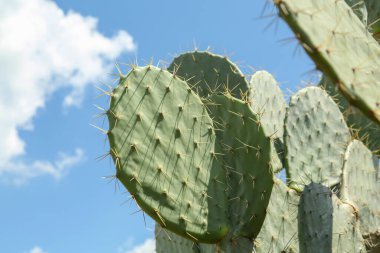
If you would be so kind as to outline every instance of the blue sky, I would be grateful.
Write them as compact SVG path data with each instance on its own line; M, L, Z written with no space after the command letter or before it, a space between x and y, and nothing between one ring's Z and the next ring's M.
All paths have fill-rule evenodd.
M213 52L230 56L247 75L254 73L250 67L256 70L264 69L272 73L281 84L282 91L295 90L313 77L310 73L314 66L299 47L285 24L276 17L260 18L266 0L254 1L242 0L238 2L210 0L179 1L71 0L50 1L46 0L0 0L0 125L0 188L0 253L65 253L70 252L113 253L133 253L148 252L153 236L153 222L146 216L146 226L142 214L133 204L127 203L128 195L121 185L116 192L114 183L102 178L114 174L113 162L106 160L98 162L95 158L108 151L103 135L89 124L101 124L93 116L99 112L92 104L106 105L105 98L96 98L99 93L94 87L102 82L111 82L114 62L130 63L136 60L142 65L149 62L152 57L156 64L159 59L169 63L174 55L190 50L197 46L201 51L209 47ZM122 66L125 73L128 69Z

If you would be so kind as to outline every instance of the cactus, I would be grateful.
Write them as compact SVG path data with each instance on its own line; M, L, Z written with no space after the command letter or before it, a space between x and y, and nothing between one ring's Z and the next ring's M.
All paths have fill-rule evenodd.
M110 108L107 113L109 120L110 129L108 133L112 156L116 167L116 177L126 186L133 198L142 209L162 225L169 228L186 237L208 242L213 242L222 238L227 231L226 214L207 207L214 206L227 201L223 193L225 185L220 162L214 157L218 149L215 145L215 134L212 121L199 97L183 82L168 72L149 66L142 68L135 68L126 77L122 77L112 96ZM217 176L222 183L214 181Z
M110 107L106 112L110 127L106 132L110 145L110 152L116 168L115 177L122 182L141 209L156 221L156 252L213 253L253 253L365 252L380 253L380 171L378 157L380 111L377 104L380 98L379 46L372 36L376 36L378 2L357 0L275 0L281 15L294 31L303 46L325 75L319 87L306 87L292 96L288 107L273 77L263 70L253 74L249 84L238 67L225 57L207 52L189 52L177 57L166 71L152 66L135 67L126 75L120 75L118 86L106 94L111 96ZM273 175L284 167L288 178L286 184Z
M273 174L270 165L270 159L271 149L270 140L258 123L258 118L252 111L249 105L235 98L221 95L214 95L209 98L211 103L209 107L210 113L213 117L215 124L221 131L216 131L217 138L224 150L222 158L224 169L227 174L227 181L228 187L226 191L229 204L228 215L230 220L233 236L255 237L259 232L265 217L266 209L269 202L273 183Z
M300 247L300 252L305 253L314 253L323 252L327 253L350 252L356 253L365 252L364 240L360 232L354 209L351 205L341 202L336 195L332 193L328 187L312 182L304 188L300 200L298 214L298 220Z
M370 150L368 150L364 144L358 140L354 140L350 144L346 152L345 159L345 164L343 169L342 192L342 200L352 204L357 211L360 222L360 228L363 234L367 238L373 238L368 242L369 246L375 244L380 244L380 221L379 217L380 211L380 181L378 178L378 165L374 164L373 156Z
M247 91L249 86L244 76L236 65L226 58L219 55L216 55L206 51L204 52L195 51L182 54L174 59L168 69L171 72L187 81L190 86L202 97L205 97L216 92L223 92L227 91L235 97L239 97Z
M276 0L275 2L279 9L282 17L296 34L305 50L314 61L318 69L322 70L334 83L348 100L370 118L380 124L380 47L376 41L367 30L366 26L360 20L343 0L322 0L318 1L310 0Z
M262 228L255 241L256 249L257 253L278 252L299 253L297 218L299 198L300 198L296 191L286 186L282 181L275 179L275 180L266 217Z
M259 115L261 124L273 141L272 142L273 147L272 158L272 167L275 174L283 168L284 151L283 142L284 122L286 111L286 103L282 93L272 75L265 71L258 71L252 75L250 82L249 102L254 112Z
M313 181L323 183L328 186L332 186L338 184L342 175L343 157L346 149L351 138L349 130L338 107L325 91L317 87L307 87L292 96L286 118L285 125L285 157L287 171L287 175L293 183L293 187L298 187L302 188L302 184L307 184Z
M268 204L273 182L270 164L271 145L270 140L258 123L258 118L246 103L234 98L216 94L204 101L208 108L186 83L167 71L148 66L134 69L126 76L121 78L119 84L113 92L108 114L110 129L107 134L110 142L111 152L116 168L116 176L126 187L139 206L162 226L180 235L196 241L211 243L221 240L228 232L231 237L253 237L258 234L265 217L265 211Z

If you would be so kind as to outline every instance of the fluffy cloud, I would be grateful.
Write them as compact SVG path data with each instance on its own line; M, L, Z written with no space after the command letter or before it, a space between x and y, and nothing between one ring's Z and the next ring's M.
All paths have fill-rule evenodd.
M85 160L85 155L83 149L77 148L74 154L70 155L62 152L58 153L58 157L54 162L48 161L43 161L37 160L30 164L26 164L22 162L18 161L8 161L4 162L0 171L1 181L4 182L19 186L22 185L31 179L43 175L49 175L53 177L58 180L65 175L68 169L76 165Z
M153 239L147 239L140 245L138 245L129 250L119 250L120 253L155 253L155 240Z
M123 53L135 50L133 39L126 31L119 31L113 38L108 38L97 31L97 19L93 17L85 17L73 11L65 13L52 1L45 0L0 0L0 126L0 176L12 171L14 175L27 173L34 175L47 173L55 176L59 174L62 169L55 162L37 161L31 165L21 163L19 159L25 152L25 142L19 137L19 129L33 129L33 119L38 109L44 107L47 99L54 92L64 87L70 91L63 101L63 106L75 106L80 104L85 87L91 83L98 82L104 74L111 71L112 65L116 58Z
M39 247L37 246L33 248L29 251L25 253L48 253L44 251Z

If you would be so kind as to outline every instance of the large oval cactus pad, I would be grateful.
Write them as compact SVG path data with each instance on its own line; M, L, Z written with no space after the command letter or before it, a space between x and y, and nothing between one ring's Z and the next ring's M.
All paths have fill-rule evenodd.
M301 188L303 184L307 184L313 181L329 186L335 185L339 183L341 178L343 166L343 159L345 151L351 138L349 130L338 107L325 91L317 87L308 87L301 90L292 96L287 115L285 125L285 158L287 175L295 185Z
M295 33L300 41L305 50L314 61L318 68L324 72L339 88L343 94L350 102L360 109L368 116L380 124L380 48L377 42L368 31L367 28L343 0L277 0L275 1L279 8L281 15Z
M134 69L121 79L119 84L113 92L110 107L108 114L110 129L108 133L112 156L116 167L116 176L125 186L141 208L162 226L176 233L195 241L214 242L222 239L227 232L226 213L219 203L225 203L225 173L215 157L215 135L212 121L199 97L191 90L185 82L175 77L168 71L149 66ZM216 183L215 178L220 179Z

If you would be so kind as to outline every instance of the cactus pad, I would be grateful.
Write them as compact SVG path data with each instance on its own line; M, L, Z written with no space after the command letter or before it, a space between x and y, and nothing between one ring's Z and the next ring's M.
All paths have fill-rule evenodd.
M355 253L359 253L366 252L364 241L360 232L354 208L350 205L342 202L333 194L329 188L320 184L311 183L304 188L302 193L299 205L298 216L299 242L300 252L307 253L317 253L321 252L328 253L350 252Z
M226 187L224 171L214 155L218 150L215 146L215 135L212 121L199 97L190 89L186 83L165 70L158 69L152 66L133 69L126 77L122 77L119 84L113 92L110 107L107 113L110 127L108 134L112 155L116 168L116 177L123 183L139 206L162 226L194 241L213 242L220 240L227 233L226 214L220 204L226 202L224 191Z
M374 163L373 156L370 150L368 150L364 144L357 140L352 141L347 149L343 174L342 191L342 196L343 200L352 203L357 209L360 221L360 225L363 235L368 237L380 233L380 180L377 176L378 168ZM380 236L378 241L371 243L373 244L380 244Z
M275 180L266 217L262 228L255 242L257 253L279 252L294 253L299 253L298 238L297 216L299 199L297 192L287 187L282 181L275 179Z
M365 114L380 124L380 48L377 42L367 30L367 28L343 0L276 0L281 16L288 24L297 36L305 50L314 61L319 69L323 71L339 88L348 101L360 109Z
M262 126L268 134L274 138L283 138L284 129L284 122L286 111L286 103L283 94L278 85L276 81L272 75L265 71L258 71L252 75L250 82L249 99L253 112L259 116L260 122Z
M270 140L259 124L257 116L253 112L249 105L240 100L234 98L230 96L220 95L214 95L209 98L209 111L215 123L217 139L223 149L223 155L219 157L223 164L227 174L228 187L226 190L228 196L229 216L231 231L231 239L238 236L247 237L255 237L259 232L265 217L273 184L273 174L270 165L270 159L271 149Z
M272 164L273 169L275 173L283 169L282 161L284 156L283 147L284 122L286 111L286 103L281 90L272 75L265 71L258 71L252 75L250 82L249 99L252 109L259 117L260 122L266 133L270 136L273 141Z
M185 79L199 96L205 97L216 92L225 92L228 90L234 97L241 98L241 93L245 93L248 89L248 84L244 76L236 65L225 57L207 52L194 51L182 54L174 59L168 70L176 75Z
M301 184L307 184L312 181L321 183L328 186L332 186L339 183L342 173L344 154L351 137L349 130L338 107L325 91L317 87L308 87L301 90L292 97L290 103L285 124L285 159L287 175L296 187L297 182L299 187L303 188Z

